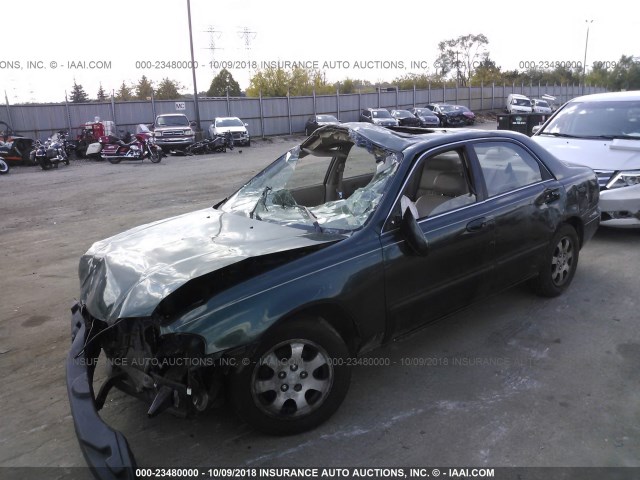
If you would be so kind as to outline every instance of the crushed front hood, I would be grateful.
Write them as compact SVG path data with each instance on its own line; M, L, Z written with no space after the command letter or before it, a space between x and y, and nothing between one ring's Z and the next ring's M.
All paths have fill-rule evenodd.
M93 244L86 254L81 257L79 268L81 300L94 317L112 323L118 318L149 316L162 299L190 280L247 258L334 241L337 236L312 233L299 229L250 219L241 215L226 213L209 208L141 226Z

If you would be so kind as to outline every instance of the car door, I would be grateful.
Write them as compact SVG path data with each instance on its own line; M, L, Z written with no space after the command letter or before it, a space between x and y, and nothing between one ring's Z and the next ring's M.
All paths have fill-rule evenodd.
M415 329L421 325L467 305L484 292L482 287L491 268L494 239L493 221L479 195L473 170L469 168L469 158L463 143L457 147L427 153L420 158L410 173L381 236L384 263L388 324L387 335L394 336ZM428 241L429 249L427 255L419 255L412 250L401 229L402 196L410 209L414 208L420 230Z
M503 289L534 275L537 271L540 259L546 250L553 234L558 220L562 215L561 199L565 194L561 185L553 177L536 156L523 145L514 141L478 141L470 144L469 153L477 160L473 162L481 171L476 175L482 178L486 207L495 224L495 271L491 278L490 289L494 291Z

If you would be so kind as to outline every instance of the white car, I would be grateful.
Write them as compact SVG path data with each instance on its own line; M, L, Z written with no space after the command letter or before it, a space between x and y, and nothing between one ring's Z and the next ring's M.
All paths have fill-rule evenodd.
M231 132L234 140L234 144L250 146L251 142L250 136L248 130L247 131L248 124L243 122L242 120L237 117L216 117L209 127L209 134L210 138L223 135L227 132Z
M527 97L523 95L519 94L509 94L507 98L505 109L507 113L532 113L532 107L531 100Z
M599 178L601 219L601 225L628 228L640 228L640 91L596 94L579 97L568 102L551 117L532 137L536 142L544 147L559 159L569 163L585 165L595 170Z
M531 100L532 108L534 113L550 114L553 112L552 111L551 107L547 101L540 99L533 99Z

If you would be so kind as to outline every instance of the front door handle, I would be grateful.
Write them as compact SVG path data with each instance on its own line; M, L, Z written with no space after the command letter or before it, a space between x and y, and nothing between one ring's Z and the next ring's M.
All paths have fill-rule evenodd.
M482 230L486 228L488 224L488 221L486 217L480 217L469 222L466 226L466 230L469 232L477 232Z

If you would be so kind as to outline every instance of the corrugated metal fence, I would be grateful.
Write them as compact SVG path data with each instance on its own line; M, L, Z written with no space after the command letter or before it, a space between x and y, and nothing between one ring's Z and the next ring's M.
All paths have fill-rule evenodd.
M213 119L218 116L238 116L249 125L249 131L253 137L288 134L304 131L304 124L310 115L323 113L335 115L343 122L358 121L360 112L363 108L407 108L438 102L444 102L464 105L477 112L503 109L509 93L520 93L535 99L547 93L557 98L560 104L580 95L607 91L603 88L577 85L546 86L504 85L492 85L480 87L444 87L424 89L381 91L373 93L339 94L296 97L261 98L236 97L224 98L198 98L201 125L205 133ZM185 113L191 121L195 119L195 106L192 98L176 101L163 100L119 102L16 105L0 108L0 119L10 124L14 130L26 136L43 139L60 129L71 130L74 136L79 126L97 117L115 122L119 129L133 131L138 123L152 123L156 115L164 113Z

